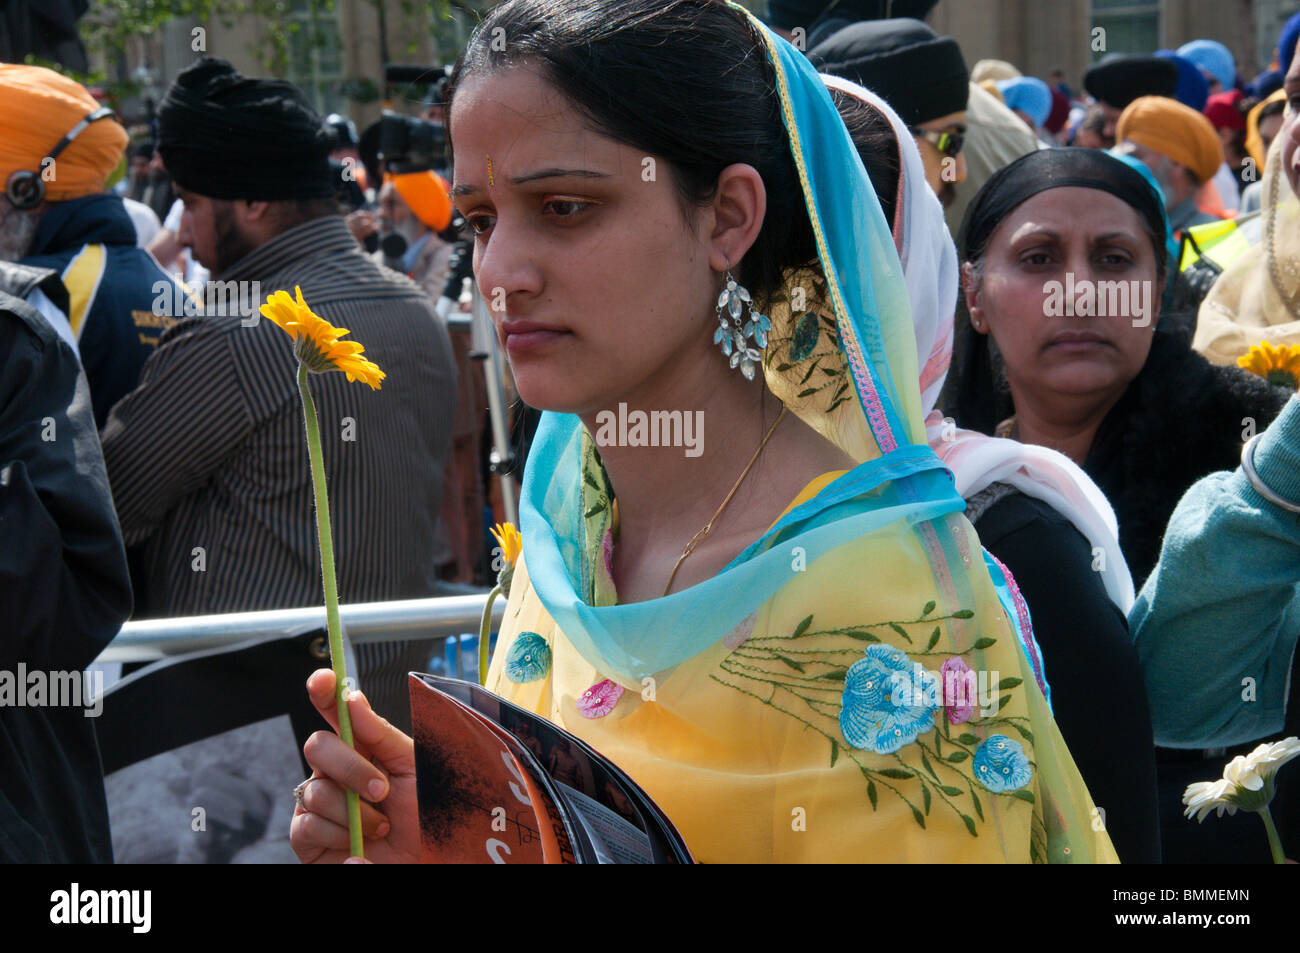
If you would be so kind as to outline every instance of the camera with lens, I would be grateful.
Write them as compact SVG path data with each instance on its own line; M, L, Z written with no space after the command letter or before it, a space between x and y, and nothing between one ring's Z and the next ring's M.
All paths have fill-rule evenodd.
M388 171L398 174L430 170L441 171L447 167L445 130L442 124L385 110L382 116L380 130L379 157Z

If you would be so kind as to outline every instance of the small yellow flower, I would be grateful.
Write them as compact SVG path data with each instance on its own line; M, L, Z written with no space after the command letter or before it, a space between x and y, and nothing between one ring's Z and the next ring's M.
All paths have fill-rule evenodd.
M514 567L521 552L522 542L519 532L513 524L509 523L497 524L490 532L497 541L502 550L503 558L510 567Z
M514 570L522 549L522 541L520 533L512 523L496 524L491 533L497 541L502 552L503 564L498 573L497 585L504 594L509 597Z
M304 299L300 288L295 286L296 301L285 290L278 291L268 297L260 312L293 337L295 356L312 373L344 372L349 382L359 380L378 390L386 374L374 363L360 356L365 349L360 343L353 341L339 341L342 336L350 333L347 329L337 328L311 311Z
M1300 345L1287 345L1275 346L1269 342L1265 341L1251 347L1248 353L1238 358L1237 365L1267 379L1271 383L1300 391Z

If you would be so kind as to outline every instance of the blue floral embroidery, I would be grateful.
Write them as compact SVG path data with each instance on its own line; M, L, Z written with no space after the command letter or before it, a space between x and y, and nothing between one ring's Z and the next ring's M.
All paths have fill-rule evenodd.
M538 680L546 676L550 668L552 655L550 647L539 634L531 632L523 632L518 636L509 649L505 663L505 674L513 682L524 683Z
M976 777L984 787L995 793L1004 793L1022 788L1030 782L1032 773L1029 761L1020 744L1000 734L993 734L978 747L973 759L973 769Z
M933 673L922 670L918 685L913 678L913 666L905 652L890 646L875 643L866 649L864 658L853 664L846 672L840 715L841 733L851 747L887 754L894 753L934 728L938 694L929 683L937 678Z

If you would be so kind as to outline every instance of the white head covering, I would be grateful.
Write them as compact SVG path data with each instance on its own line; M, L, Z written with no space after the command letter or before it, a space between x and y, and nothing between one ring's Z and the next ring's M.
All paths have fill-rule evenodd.
M936 404L950 365L959 271L955 246L945 223L942 207L926 180L923 162L910 131L893 109L876 94L848 80L821 73L825 85L870 104L886 117L900 146L900 182L893 228L894 241L903 267L905 283L911 304L918 352L922 406L927 413Z
M935 407L951 361L958 278L957 253L945 222L943 209L926 181L924 166L910 130L879 96L849 81L823 74L825 84L871 105L887 117L900 147L900 180L893 232L912 306L923 407L929 414L926 423L930 446L953 472L958 493L966 500L996 482L1008 483L1028 496L1044 501L1073 524L1105 561L1094 560L1110 598L1126 616L1136 600L1132 578L1119 545L1117 520L1111 505L1092 479L1071 459L1052 449L951 427Z

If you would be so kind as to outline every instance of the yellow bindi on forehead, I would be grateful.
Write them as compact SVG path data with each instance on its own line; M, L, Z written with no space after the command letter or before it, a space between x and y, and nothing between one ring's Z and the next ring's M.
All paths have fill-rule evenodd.
M489 153L484 155L487 161L489 183L490 187L494 185L494 178L491 158Z

